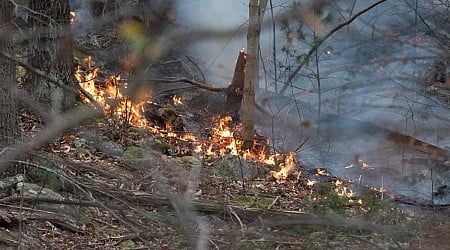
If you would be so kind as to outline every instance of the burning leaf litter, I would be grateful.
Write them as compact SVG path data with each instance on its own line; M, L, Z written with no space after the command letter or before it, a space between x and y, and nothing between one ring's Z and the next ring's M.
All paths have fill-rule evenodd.
M127 88L127 82L121 79L120 75L111 76L103 81L97 79L99 68L93 66L92 57L88 57L83 60L84 67L78 66L75 76L81 87L92 96L97 103L103 108L104 113L128 122L132 126L146 129L158 136L165 139L170 143L178 144L183 143L189 143L193 153L199 154L204 162L208 163L220 156L225 155L238 155L247 160L277 167L278 171L271 171L271 177L275 179L277 183L285 183L292 175L296 179L295 183L298 183L302 174L300 170L295 169L297 164L295 151L284 153L278 153L273 150L267 138L256 133L252 149L246 150L242 150L242 145L243 141L240 137L242 130L241 124L234 125L231 116L216 116L212 118L213 125L209 130L206 140L201 140L190 133L175 130L172 124L166 121L164 126L159 126L152 124L146 118L144 114L145 104L153 103L149 101L137 101L130 98L124 93ZM351 198L355 194L337 179L334 183L334 190L339 196ZM175 107L183 104L182 98L175 95L172 98L171 106ZM325 169L316 168L316 176L330 176ZM309 178L304 185L311 188L318 182ZM84 98L83 101L89 104L90 102L88 98ZM367 167L367 163L361 162L362 167ZM185 153L190 150L184 150Z

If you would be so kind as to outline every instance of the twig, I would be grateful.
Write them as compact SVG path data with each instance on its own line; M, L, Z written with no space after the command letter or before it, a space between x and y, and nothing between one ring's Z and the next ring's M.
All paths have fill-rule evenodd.
M245 226L242 222L238 215L237 214L233 209L234 208L228 207L227 208L227 209L238 221L240 225L241 229L241 233L243 234L245 230Z
M267 208L267 209L271 209L276 203L279 199L281 197L278 195Z
M273 243L279 245L305 245L305 243L301 242L295 242L279 241L263 239L257 239L255 240L243 240L241 241L248 242L256 243L261 242L266 242Z
M188 55L185 55L185 56L188 60L190 62L195 66L201 75L202 77L203 82L206 82L206 80L205 76L203 72L196 62Z
M347 235L351 237L352 237L360 241L371 245L377 248L378 249L385 249L376 244L356 235L350 234Z
M304 141L294 150L294 152L298 152L305 144L309 139L309 137L306 137Z
M220 248L216 245L218 244L215 244L213 240L209 240L209 241L215 248L215 249L219 250Z

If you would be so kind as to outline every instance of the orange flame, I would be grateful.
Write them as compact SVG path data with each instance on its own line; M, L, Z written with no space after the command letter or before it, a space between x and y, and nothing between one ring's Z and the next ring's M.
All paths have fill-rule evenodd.
M283 163L280 164L281 169L279 171L275 172L272 173L272 176L278 181L282 182L286 181L289 175L292 171L296 164L296 160L295 159L296 153L293 151L292 151L285 155L285 159Z
M74 24L76 20L76 12L72 11L70 11L70 24Z
M120 75L110 77L104 82L96 81L99 68L93 67L93 62L91 57L84 58L85 70L80 65L75 74L76 79L83 89L87 91L102 108L105 114L109 114L119 118L124 119L134 126L148 129L153 133L171 140L186 141L195 145L194 152L198 153L210 158L214 158L220 155L230 154L235 155L239 155L248 160L280 167L278 171L273 172L273 177L279 181L283 182L288 178L296 164L295 156L295 152L291 152L286 154L279 154L275 153L270 149L268 140L263 138L255 139L253 148L246 150L241 149L243 141L239 138L240 125L232 126L232 120L231 116L218 117L213 118L214 125L211 129L211 133L207 141L200 141L194 136L190 134L179 135L174 132L170 124L166 123L164 128L150 126L143 115L145 101L140 102L130 99L125 93L128 84L122 80ZM181 98L173 95L172 99L174 106L182 104ZM83 98L83 102L90 103L87 98Z
M174 106L182 105L183 103L180 97L177 97L175 94L172 98Z
M110 114L116 117L127 120L132 125L138 127L147 127L147 120L142 116L144 101L139 102L135 102L122 93L127 87L127 83L121 83L121 77L120 75L108 77L110 78L105 81L105 87L96 86L95 81L96 80L99 68L93 68L91 56L84 58L84 63L87 64L85 72L79 65L74 76L83 89L87 91L103 109L105 114ZM90 103L89 99L83 97L83 102Z

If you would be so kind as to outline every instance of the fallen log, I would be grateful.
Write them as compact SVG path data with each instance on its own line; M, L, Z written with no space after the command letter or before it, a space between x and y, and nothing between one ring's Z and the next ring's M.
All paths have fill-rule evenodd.
M450 168L449 160L450 158L450 152L447 150L431 144L408 135L406 135L396 131L390 131L388 137L391 140L398 144L423 153L428 154L428 160L427 158L429 164L435 164L441 167Z
M404 236L408 233L389 226L377 225L360 219L350 218L339 215L320 214L320 215L311 213L270 209L252 208L223 203L215 201L200 201L192 200L192 204L196 211L207 214L214 214L218 215L233 214L230 218L238 216L240 220L251 223L256 222L262 226L271 228L298 225L304 226L334 228L341 230L352 230L382 233L385 233L396 236ZM130 201L134 203L145 204L151 206L172 206L172 202L169 198L159 195L143 192L114 192L114 196L118 197L122 196L124 200Z

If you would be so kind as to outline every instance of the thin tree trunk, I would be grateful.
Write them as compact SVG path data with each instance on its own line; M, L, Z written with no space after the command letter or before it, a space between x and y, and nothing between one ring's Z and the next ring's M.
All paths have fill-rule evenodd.
M267 4L267 0L250 0L249 7L249 26L247 36L247 59L243 95L243 107L242 112L243 134L243 142L242 149L249 149L253 146L254 134L254 128L255 92L255 88L259 81L259 41L261 29L261 24Z
M54 78L60 80L68 85L75 86L72 47L73 40L70 30L70 8L68 0L31 0L30 7L31 11L29 14L28 22L31 30L31 36L29 42L29 55L28 60L30 65L45 72ZM57 112L61 107L68 108L73 104L75 97L73 93L63 92L63 90L47 80L32 73L28 73L27 80L27 87L36 99L44 103L52 105L52 110Z
M0 54L0 150L6 146L14 144L21 136L19 124L19 117L16 98L12 89L13 89L16 80L15 67L15 62L6 58ZM11 30L10 21L11 21L12 5L10 1L6 0L0 0L0 51L11 56L13 52Z

